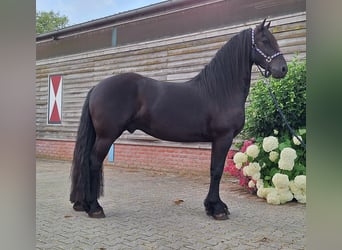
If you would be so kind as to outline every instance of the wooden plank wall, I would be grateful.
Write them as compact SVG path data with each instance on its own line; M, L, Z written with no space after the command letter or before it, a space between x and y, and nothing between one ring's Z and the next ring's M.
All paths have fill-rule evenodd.
M103 79L114 74L126 72L136 72L155 79L179 82L185 81L194 76L207 64L223 44L238 32L246 28L253 27L262 20L254 22L195 33L136 44L90 52L37 61L36 66L36 139L75 140L79 120L84 99L89 89ZM279 43L281 50L285 55L286 60L290 61L295 55L302 59L306 59L306 12L272 18L272 31ZM47 125L48 74L63 74L63 102L62 125ZM144 144L148 143L195 147L208 147L208 144L184 144L163 142L146 135L140 130L131 135L126 132L120 137L120 143ZM252 79L253 81L259 77L254 66Z

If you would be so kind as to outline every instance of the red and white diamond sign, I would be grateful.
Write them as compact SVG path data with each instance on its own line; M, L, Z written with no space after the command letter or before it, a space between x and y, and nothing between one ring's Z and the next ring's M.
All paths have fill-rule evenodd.
M62 100L62 76L60 75L50 75L49 78L49 92L48 113L48 123L51 124L61 124Z

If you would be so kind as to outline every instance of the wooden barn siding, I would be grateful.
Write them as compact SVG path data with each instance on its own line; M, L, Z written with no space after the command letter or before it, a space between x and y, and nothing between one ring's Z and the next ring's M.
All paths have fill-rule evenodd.
M254 27L257 22L252 22L244 25L233 26L170 38L96 51L37 61L36 74L36 135L37 139L75 140L79 120L84 99L89 89L103 79L112 75L127 72L136 72L155 79L179 82L187 80L195 75L210 61L217 51L228 40L238 32L248 27ZM306 58L306 12L276 18L272 19L272 30L287 61L290 61L297 53L299 58ZM62 125L47 125L48 74L63 74L63 102ZM120 138L121 143L138 143L153 142L157 144L165 143L146 135L140 131L136 131L132 136L126 131ZM190 147L207 147L207 144L189 144ZM253 81L259 77L254 66L252 78Z

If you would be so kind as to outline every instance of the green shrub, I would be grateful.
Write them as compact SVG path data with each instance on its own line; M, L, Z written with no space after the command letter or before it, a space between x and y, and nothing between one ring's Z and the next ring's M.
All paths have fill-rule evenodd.
M281 79L270 79L270 86L279 103L279 105L292 128L297 129L306 127L306 62L295 59L288 64L288 72L285 78ZM264 137L273 134L274 129L278 131L280 136L288 133L288 128L278 112L266 87L262 78L251 88L250 95L250 104L246 109L246 125L244 131L244 136L255 137Z

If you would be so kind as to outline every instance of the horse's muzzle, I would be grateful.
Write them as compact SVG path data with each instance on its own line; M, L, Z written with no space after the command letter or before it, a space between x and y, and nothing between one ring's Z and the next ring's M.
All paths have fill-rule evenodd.
M286 63L283 64L283 65L276 67L271 67L271 69L270 70L266 70L265 75L266 73L266 77L268 77L267 74L273 75L272 76L272 77L277 79L284 78L286 75L288 71L288 68Z

